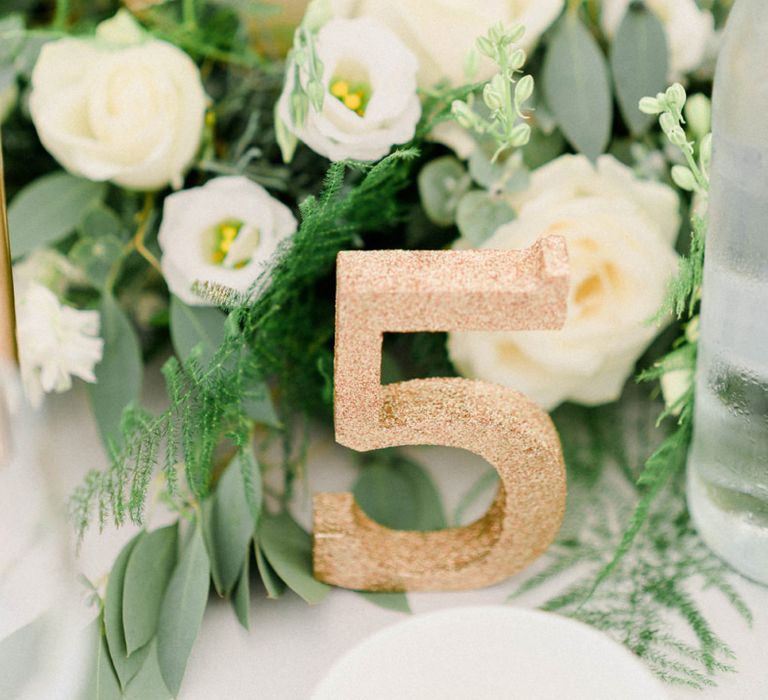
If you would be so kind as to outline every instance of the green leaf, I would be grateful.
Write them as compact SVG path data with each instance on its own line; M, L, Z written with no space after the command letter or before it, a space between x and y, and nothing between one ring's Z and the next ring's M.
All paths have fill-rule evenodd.
M354 486L353 491L356 500L367 515L377 522L389 528L401 530L435 530L448 527L440 497L431 478L421 466L395 453L383 452L371 456Z
M141 668L147 656L149 649L148 645L141 647L128 656L123 625L123 600L125 577L129 559L136 545L145 537L146 533L142 531L127 543L116 559L109 576L104 604L104 625L109 652L121 686L124 689Z
M650 95L654 95L666 88L668 73L668 49L665 30L658 17L641 3L629 7L619 27L612 44L610 58L614 83L621 112L632 133L637 136L643 134L657 119L652 115L646 115L639 110L638 105L641 98Z
M170 306L170 331L174 349L182 360L186 360L190 355L193 349L198 348L201 353L200 360L204 366L208 364L224 340L226 315L214 307L189 306L172 294Z
M277 515L263 514L260 532L260 544L266 558L276 573L292 590L310 604L320 603L328 594L330 587L314 578L312 571L312 547L311 536L300 527L289 514L283 512Z
M258 543L255 543L254 550L258 571L267 593L268 599L277 599L283 594L286 588L286 584L279 578L274 570L267 560L263 552Z
M461 196L471 187L471 181L463 165L454 156L445 156L432 161L425 166L419 174L418 181L419 193L424 210L431 221L440 226L451 226L454 222L457 206Z
M73 263L82 269L91 284L98 289L104 288L105 284L116 261L122 257L124 247L120 240L111 235L105 235L99 238L85 237L77 241L70 251L68 256Z
M11 698L22 697L22 693L30 679L40 672L43 663L42 654L45 649L46 636L48 632L50 621L46 615L42 615L11 633L0 641L0 698Z
M243 568L232 598L232 604L237 618L244 629L250 630L250 541L244 559Z
M99 238L106 236L122 239L126 237L126 229L116 212L102 203L98 203L85 212L80 223L79 228L82 237Z
M153 640L145 647L148 651L145 663L126 689L124 697L128 700L169 700L173 697L166 686L161 673L157 655L157 640Z
M543 68L543 89L546 100L562 132L573 146L594 161L603 152L610 140L612 124L612 108L611 89L606 60L597 42L576 13L568 13L556 31L549 45Z
M399 612L410 613L411 609L406 594L401 592L385 592L355 591L361 596L370 602L383 608Z
M123 599L122 614L127 654L131 655L150 641L156 633L162 602L177 560L178 528L175 524L145 534L139 539L128 559L123 588Z
M102 620L100 615L89 627L88 634L91 640L91 648L95 651L88 674L85 688L81 696L83 700L121 700L123 696L116 674L111 662L106 639L102 633Z
M515 212L504 200L483 191L476 190L468 193L462 198L459 204L457 214L457 225L462 235L472 247L479 247L493 235L499 227L515 219Z
M203 531L211 563L213 581L219 595L225 596L231 593L242 571L247 552L256 527L245 490L250 487L256 508L260 510L261 500L261 476L254 460L242 459L239 454L231 462L225 470L219 481L215 491L208 501L203 515Z
M161 673L167 687L175 698L178 695L189 655L199 630L207 602L210 585L210 562L206 550L200 526L196 523L176 569L173 574L162 602L157 631L157 641L158 659Z
M262 382L246 391L243 401L243 410L250 419L258 423L272 427L279 428L283 426L278 416L267 385Z
M103 359L96 365L95 372L97 383L88 385L92 407L103 439L106 445L111 437L115 442L120 440L119 428L122 414L125 407L138 400L141 387L142 371L142 357L138 339L130 321L113 296L104 294L100 305L101 325L101 333L104 339Z
M22 256L37 248L56 242L74 230L80 223L83 211L102 199L106 190L106 185L78 178L62 171L39 178L23 189L15 196L8 209L9 228L11 239L11 246L14 257Z
M515 151L508 155L499 158L493 163L493 156L497 147L495 142L481 144L474 150L469 159L469 171L472 178L477 184L486 189L495 192L514 192L526 189L531 179L523 160L523 155L521 151Z

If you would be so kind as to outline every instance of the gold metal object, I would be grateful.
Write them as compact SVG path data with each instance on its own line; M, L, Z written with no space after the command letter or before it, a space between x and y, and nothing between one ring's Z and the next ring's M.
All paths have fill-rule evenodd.
M383 333L461 330L556 330L565 322L568 284L567 254L564 239L552 236L523 251L347 251L338 255L335 375L335 422L337 442L360 451L405 445L428 444L463 448L486 458L498 471L502 482L494 503L482 518L465 527L428 532L394 531L367 518L350 493L321 493L314 497L314 569L317 579L342 587L374 591L457 590L479 588L507 578L542 554L557 534L564 513L566 486L561 444L548 415L524 395L501 386L465 379L422 379L381 386L380 374Z
M0 137L0 360L18 362L18 356L16 340L16 331L13 280L12 276L10 242L7 214L2 151L2 141Z

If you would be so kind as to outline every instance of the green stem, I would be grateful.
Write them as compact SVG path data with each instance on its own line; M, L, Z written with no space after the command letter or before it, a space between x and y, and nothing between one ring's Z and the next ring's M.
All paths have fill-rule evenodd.
M182 6L183 22L186 28L190 30L196 30L198 27L197 19L196 0L182 0Z
M63 29L67 26L70 13L70 5L69 0L57 0L56 2L54 15L52 23L53 27L59 29Z

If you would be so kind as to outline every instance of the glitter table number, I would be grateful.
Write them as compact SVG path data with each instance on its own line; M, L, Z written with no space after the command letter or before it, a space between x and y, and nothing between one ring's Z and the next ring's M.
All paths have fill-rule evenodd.
M440 445L465 449L483 457L499 472L500 484L496 499L483 517L464 527L425 532L391 530L371 520L356 503L351 493L321 493L314 496L314 570L316 578L341 587L374 591L459 590L489 586L517 572L543 553L558 532L565 508L565 470L559 438L548 415L523 394L486 382L457 378L419 379L384 385L380 384L383 333L464 330L557 330L565 321L568 284L567 252L563 238L551 236L524 250L418 251L352 251L339 253L337 269L335 376L335 430L338 443L359 451L409 445Z

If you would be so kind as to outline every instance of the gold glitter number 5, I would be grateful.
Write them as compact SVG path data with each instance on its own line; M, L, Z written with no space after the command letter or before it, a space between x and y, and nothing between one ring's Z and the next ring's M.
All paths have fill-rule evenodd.
M459 378L419 379L381 386L380 373L383 333L462 330L541 330L561 328L565 318L569 263L563 238L550 237L525 250L419 251L341 252L338 257L337 276L335 371L335 426L337 442L359 451L415 444L442 445L469 450L485 458L500 474L498 497L483 517L464 527L425 532L391 530L371 520L355 502L352 493L318 493L314 499L314 570L316 578L342 587L372 591L472 589L490 585L508 577L534 560L548 547L559 529L565 506L565 475L560 440L548 416L524 395L496 384Z

